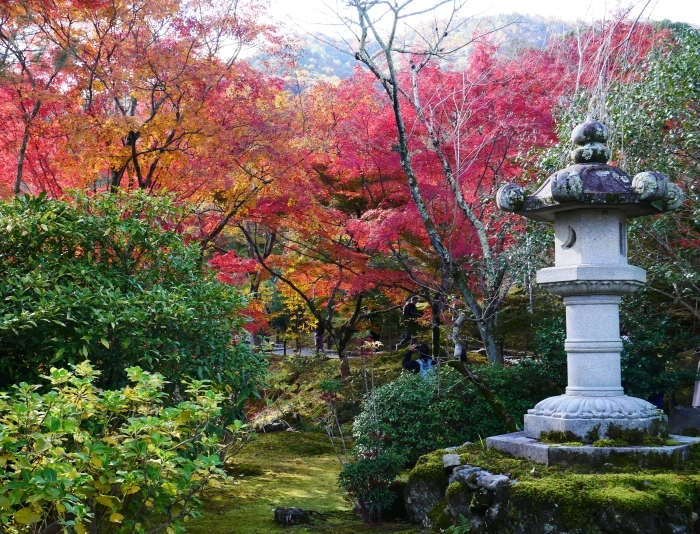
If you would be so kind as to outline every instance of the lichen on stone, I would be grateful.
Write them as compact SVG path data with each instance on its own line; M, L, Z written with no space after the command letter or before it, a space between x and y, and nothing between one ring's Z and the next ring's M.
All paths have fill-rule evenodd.
M414 476L429 480L442 480L445 475L441 451L436 451L436 452L420 457L410 474L409 479Z
M457 495L463 491L463 486L460 482L456 481L451 484L448 487L445 493L447 497L451 497Z

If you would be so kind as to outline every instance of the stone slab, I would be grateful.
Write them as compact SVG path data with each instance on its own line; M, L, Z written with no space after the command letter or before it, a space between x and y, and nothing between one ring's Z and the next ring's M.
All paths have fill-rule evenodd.
M669 415L669 431L673 433L680 433L689 428L694 428L700 430L700 408L696 408L684 406L676 406Z
M655 447L641 446L617 447L571 446L546 443L527 437L523 431L486 438L487 448L497 450L518 457L549 466L557 464L583 464L598 467L608 463L619 464L632 464L642 468L655 467L662 467L673 468L689 458L691 444L700 443L700 438L672 435L668 437L679 444Z

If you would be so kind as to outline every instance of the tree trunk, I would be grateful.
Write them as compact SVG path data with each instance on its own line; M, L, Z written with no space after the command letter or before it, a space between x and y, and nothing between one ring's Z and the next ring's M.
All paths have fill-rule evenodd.
M441 348L440 334L441 316L441 308L440 304L437 300L433 300L431 303L432 320L431 324L432 334L432 352L434 359L439 356Z
M340 368L341 380L343 381L347 380L350 376L350 368L349 359L344 354L341 359L339 354L340 364Z
M30 124L36 116L41 106L41 101L37 100L34 105L27 121L25 124L19 155L15 182L13 191L15 195L19 195L21 191L21 187L23 180L23 171L30 134L29 128Z
M460 327L464 322L467 318L465 312L460 312L456 320L453 322L452 331L450 338L454 345L454 356L460 360L462 353L466 354L467 348L463 345L461 340L459 336L459 331Z
M336 348L337 348L340 366L340 370L341 380L343 381L347 380L350 376L350 367L349 360L346 354L347 342L348 340L341 334L336 339Z
M503 355L494 334L495 325L493 319L483 319L477 322L481 338L485 347L487 359L490 365L503 365Z

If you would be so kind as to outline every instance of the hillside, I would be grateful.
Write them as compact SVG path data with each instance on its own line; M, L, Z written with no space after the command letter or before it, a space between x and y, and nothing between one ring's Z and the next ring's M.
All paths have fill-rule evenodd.
M456 47L471 41L491 43L499 48L502 54L510 55L524 48L543 48L551 38L575 31L575 23L538 16L520 15L515 13L501 15L497 17L467 17L448 42ZM293 69L295 76L307 81L318 80L333 81L351 76L356 64L354 57L348 51L348 46L340 37L318 33L295 36L291 41L294 47L295 69L281 68L279 74L289 74ZM474 44L470 44L456 54L451 65L457 68L464 68ZM260 56L252 61L260 69L269 58ZM428 27L418 25L416 32L430 31ZM415 34L406 36L408 44L415 38Z

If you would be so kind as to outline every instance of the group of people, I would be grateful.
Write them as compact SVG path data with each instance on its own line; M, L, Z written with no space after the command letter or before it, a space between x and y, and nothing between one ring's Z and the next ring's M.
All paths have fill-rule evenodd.
M402 367L411 372L425 376L434 372L437 362L430 354L430 347L425 343L416 343L414 339L418 331L418 323L417 321L421 314L417 307L419 301L419 297L413 295L405 304L403 308L403 321L404 329L403 336L396 345L397 352L405 343L410 343L409 348L402 360ZM459 361L465 365L467 362L466 348L462 345L459 346ZM418 358L414 360L413 356L416 351L418 352Z
M404 356L402 362L402 367L407 370L425 377L429 373L433 373L436 363L430 355L430 350L427 344L423 343L419 344L413 343L416 334L418 330L418 323L417 321L421 314L417 307L419 299L417 296L412 296L405 304L402 310L402 320L404 328L403 335L396 345L396 350L398 350L407 343L411 343L407 352ZM419 356L416 360L412 358L417 349Z

